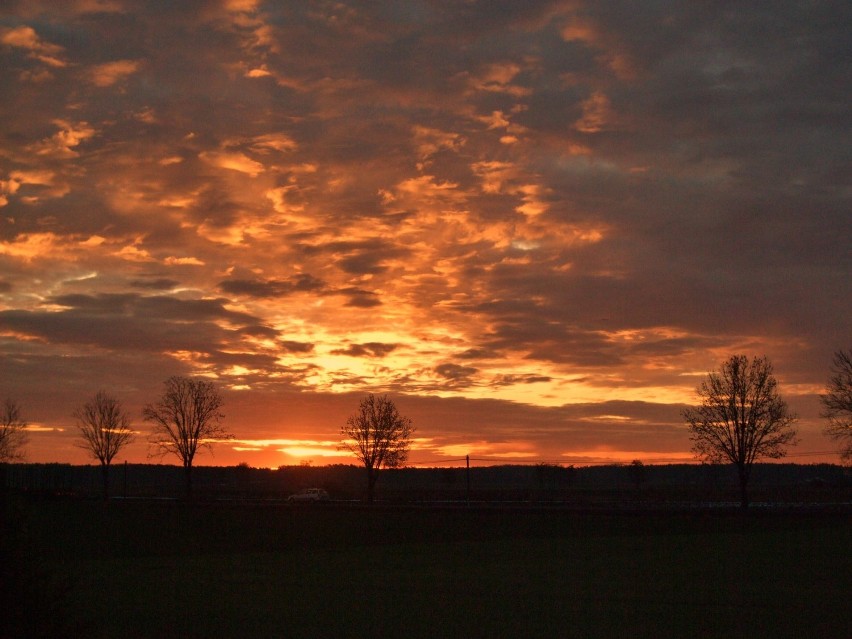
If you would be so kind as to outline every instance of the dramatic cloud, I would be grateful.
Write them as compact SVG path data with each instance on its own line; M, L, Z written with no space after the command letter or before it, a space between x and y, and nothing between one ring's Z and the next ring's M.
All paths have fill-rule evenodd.
M207 375L226 392L228 427L241 441L209 462L278 465L310 456L335 461L339 427L365 392L389 392L419 427L415 461L450 459L471 452L499 460L688 459L690 442L678 415L703 375L733 353L766 355L774 362L783 393L802 418L802 451L829 451L816 404L834 351L849 347L852 252L849 145L850 7L841 1L712 4L558 1L453 3L412 0L365 3L222 1L190 3L7 1L0 15L0 294L0 394L19 399L33 425L31 459L82 462L71 438L71 409L79 397L105 387L138 412L170 374ZM127 454L144 460L144 441Z
M394 344L387 344L372 342L374 343L356 344L351 344L348 348L332 351L333 354L343 354L355 357L376 357L381 358L393 352L398 346Z

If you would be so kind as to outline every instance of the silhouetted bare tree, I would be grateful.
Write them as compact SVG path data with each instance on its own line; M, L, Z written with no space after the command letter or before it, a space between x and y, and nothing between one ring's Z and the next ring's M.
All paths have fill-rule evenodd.
M103 486L103 493L105 500L109 495L109 470L111 462L121 448L132 441L134 433L130 426L129 415L123 410L121 402L101 389L92 398L73 412L82 440L79 445L101 463Z
M13 400L6 398L0 408L0 462L17 461L23 459L23 447L27 441L26 430L27 423L23 418L19 405Z
M634 459L628 467L628 472L630 476L631 480L634 484L636 489L640 489L645 480L646 470L644 463L638 459Z
M742 507L748 507L747 487L753 464L759 458L782 458L786 453L785 447L796 443L796 432L792 425L797 419L778 394L777 382L772 373L772 366L767 358L754 358L750 363L746 356L736 355L723 363L719 372L711 372L697 390L701 402L699 406L685 410L683 414L691 433L694 451L698 457L715 462L726 460L736 466L738 472Z
M212 443L218 440L232 439L234 435L228 434L221 424L224 415L219 411L223 404L223 399L212 382L203 380L177 376L173 376L165 381L165 391L157 404L147 404L143 410L143 418L153 423L150 443L161 454L175 454L184 466L187 497L191 496L192 488L191 475L193 460L201 447L212 448Z
M852 462L852 347L847 351L841 350L835 353L831 370L832 374L827 384L826 393L820 396L823 407L822 416L830 421L824 432L841 444L841 458L847 462Z
M378 396L369 393L360 403L358 411L347 419L346 423L341 429L341 433L345 438L340 448L351 452L364 464L367 475L368 501L373 502L375 484L380 468L395 468L404 465L410 448L410 441L414 428L410 419L401 415L393 402L386 395Z

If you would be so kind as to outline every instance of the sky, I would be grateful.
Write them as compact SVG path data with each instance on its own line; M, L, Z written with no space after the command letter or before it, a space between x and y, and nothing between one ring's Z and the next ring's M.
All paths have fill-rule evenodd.
M225 426L235 437L195 460L202 464L269 466L354 462L338 449L341 427L366 393L387 393L417 427L410 462L439 465L470 455L479 463L689 462L691 442L681 414L701 380L732 354L769 357L784 397L799 417L800 442L788 459L802 463L839 460L818 410L834 352L852 346L852 135L852 5L843 1L709 2L378 0L371 2L216 0L181 2L112 0L6 1L0 10L0 395L18 401L29 424L28 461L87 463L71 413L102 388L122 401L139 435L114 461L151 462L142 407L158 398L169 375L205 376L223 393Z

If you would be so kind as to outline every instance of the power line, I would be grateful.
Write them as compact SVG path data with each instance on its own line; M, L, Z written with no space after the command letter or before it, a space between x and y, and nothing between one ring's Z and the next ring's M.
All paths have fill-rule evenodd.
M797 453L789 453L785 456L790 457L805 457L810 456L833 455L839 455L838 451L833 450L831 451L809 451Z
M413 462L413 461L406 462L406 465L411 466L419 465L436 464L444 464L450 462L463 462L467 460L464 456L460 458L445 458L429 460Z
M535 465L541 464L560 465L624 465L632 462L624 460L609 459L605 460L592 460L584 458L535 459L527 457L521 458L487 457L472 457L446 458L437 458L433 459L407 462L407 466L439 466L457 462L483 462L495 464L512 464ZM637 459L647 465L660 464L700 464L703 460L678 458L655 458L648 460ZM803 457L832 456L838 455L838 451L834 450L826 451L806 451L786 454L786 457L798 458Z

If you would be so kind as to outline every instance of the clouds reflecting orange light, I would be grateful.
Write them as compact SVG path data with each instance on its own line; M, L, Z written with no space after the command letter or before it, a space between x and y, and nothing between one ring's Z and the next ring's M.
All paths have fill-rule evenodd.
M105 387L138 416L170 374L203 375L219 384L226 396L227 424L238 440L220 444L201 463L332 463L349 459L336 450L340 427L365 392L390 392L419 429L412 459L418 463L471 455L498 460L688 460L689 441L679 413L704 374L733 352L770 356L789 401L802 418L802 450L826 451L817 401L834 350L847 347L851 328L846 104L841 3L784 3L784 10L746 1L726 12L696 5L622 8L618 3L549 2L449 4L416 2L319 3L218 0L203 3L5 2L0 21L0 169L0 393L18 399L31 423L30 460L83 462L69 414L79 399ZM147 460L144 436L125 451L132 461Z

